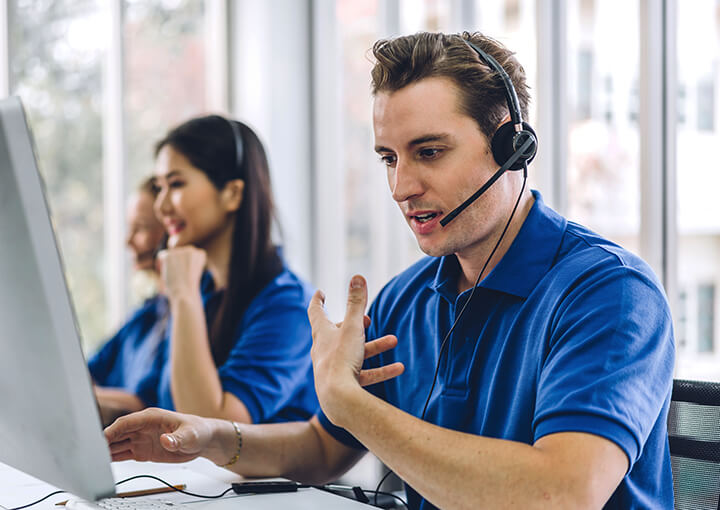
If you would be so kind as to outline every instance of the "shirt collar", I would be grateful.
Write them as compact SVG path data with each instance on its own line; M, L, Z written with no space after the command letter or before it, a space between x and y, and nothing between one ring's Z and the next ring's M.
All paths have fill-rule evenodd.
M200 291L203 296L207 296L215 292L215 284L211 274L209 270L204 270L200 282Z
M532 190L535 201L529 213L509 249L488 276L480 282L479 287L490 289L526 298L552 265L566 229L567 220L545 205L539 192ZM460 271L459 264L455 255L449 255L442 258L430 287L452 302L457 295L456 286Z

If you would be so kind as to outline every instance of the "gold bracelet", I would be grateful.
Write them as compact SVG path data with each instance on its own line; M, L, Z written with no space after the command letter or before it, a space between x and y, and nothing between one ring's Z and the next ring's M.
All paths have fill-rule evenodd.
M237 440L237 449L235 455L231 458L229 462L220 467L228 467L236 463L240 457L240 453L242 446L242 434L239 426L236 422L232 421L230 422L233 426L236 434Z

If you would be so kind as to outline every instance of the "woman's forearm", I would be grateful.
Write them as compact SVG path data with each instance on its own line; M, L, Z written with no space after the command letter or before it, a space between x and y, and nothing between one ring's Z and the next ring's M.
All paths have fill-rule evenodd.
M206 320L201 295L197 294L171 297L170 303L173 320L171 335L171 388L175 408L181 412L203 416L225 418L222 414L224 395L211 352L206 324Z

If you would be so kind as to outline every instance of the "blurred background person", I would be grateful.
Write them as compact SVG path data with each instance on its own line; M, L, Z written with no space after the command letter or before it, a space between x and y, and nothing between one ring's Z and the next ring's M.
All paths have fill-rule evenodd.
M162 364L158 356L160 344L165 340L168 317L167 299L158 291L159 275L155 265L157 252L165 242L165 231L162 224L155 215L153 207L156 194L152 178L147 178L130 199L127 212L127 236L126 243L132 255L134 271L144 274L154 285L155 292L136 309L127 321L99 350L87 363L95 385L95 392L104 422L110 422L119 415L138 410L157 403L157 388Z

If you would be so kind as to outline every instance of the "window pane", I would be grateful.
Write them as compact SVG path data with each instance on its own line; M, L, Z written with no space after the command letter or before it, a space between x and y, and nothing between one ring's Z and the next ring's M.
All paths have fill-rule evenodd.
M698 351L704 353L710 353L714 352L714 316L715 288L714 284L705 284L699 286L698 291Z
M716 306L714 290L720 277L720 205L715 195L720 182L716 161L706 156L708 148L720 145L720 131L717 120L720 110L717 97L720 80L720 3L716 0L696 0L692 2L677 2L677 88L677 179L678 273L679 289L687 295L683 328L686 333L686 342L678 346L676 377L720 380L720 360L713 341L717 336ZM675 310L676 326L679 314Z
M452 2L448 0L400 0L399 4L400 8L400 34L410 34L418 31L441 32L449 32L450 24Z
M125 53L125 86L127 134L127 174L128 190L132 191L142 178L152 173L153 165L153 144L167 132L168 128L206 110L205 81L204 0L134 0L126 2L124 35Z
M593 229L633 251L638 251L640 217L638 100L639 38L639 0L569 0L568 5L568 87L570 116L568 168L568 217Z
M102 182L102 64L105 52L103 45L106 21L102 13L100 0L16 0L8 2L10 17L9 29L11 80L11 92L21 97L27 109L30 124L35 137L41 172L45 180L50 205L81 330L86 340L98 339L105 334L105 317Z

